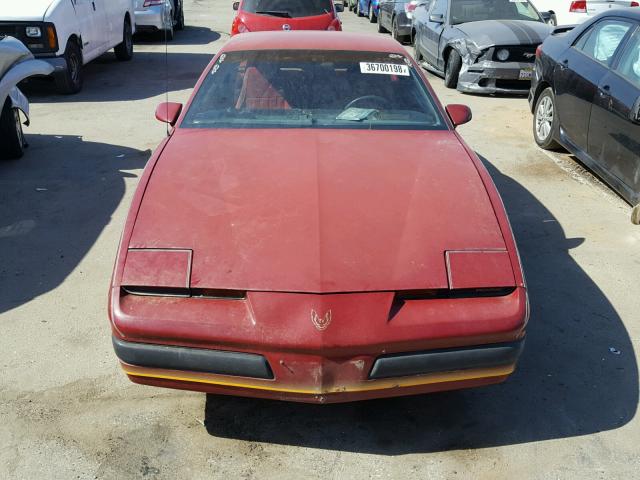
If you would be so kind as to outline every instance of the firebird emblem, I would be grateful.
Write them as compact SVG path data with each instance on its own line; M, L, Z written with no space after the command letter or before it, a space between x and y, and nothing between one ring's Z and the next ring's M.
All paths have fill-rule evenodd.
M332 313L330 309L325 313L324 317L320 317L316 311L312 309L311 312L311 318L312 322L318 331L322 331L326 329L330 325L332 318Z

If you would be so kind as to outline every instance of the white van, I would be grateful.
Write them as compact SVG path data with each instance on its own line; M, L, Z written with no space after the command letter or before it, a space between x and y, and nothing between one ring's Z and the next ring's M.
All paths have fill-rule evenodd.
M549 11L553 13L554 21L553 23L557 25L571 25L578 24L589 18L609 9L639 7L640 5L640 0L531 0L531 2L539 11L543 12Z
M0 0L0 35L12 36L21 40L37 58L47 61L55 67L54 76L59 92L69 94L81 91L83 81L82 66L114 47L117 59L124 61L130 60L133 55L133 42L132 38L135 28L133 0Z

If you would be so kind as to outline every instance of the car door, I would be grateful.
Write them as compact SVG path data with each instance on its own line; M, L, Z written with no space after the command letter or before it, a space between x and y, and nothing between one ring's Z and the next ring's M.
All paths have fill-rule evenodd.
M428 63L438 68L441 68L439 56L439 45L441 36L445 28L447 22L448 0L434 0L426 20L425 33L422 37L423 42L423 46L422 50ZM432 17L441 15L442 21L432 21Z
M639 202L640 188L640 27L637 26L623 47L611 70L601 80L592 110L588 134L589 156L617 180L623 184L621 192L625 198L635 204Z
M86 63L101 54L106 41L104 27L104 23L101 11L96 4L94 0L72 0L82 39L83 62Z
M587 152L587 147L589 121L592 105L596 96L599 84L608 71L616 51L632 24L627 21L615 18L606 18L595 23L582 33L574 43L560 57L559 63L554 72L554 83L557 109L560 122L561 135L564 141L567 141L580 151Z

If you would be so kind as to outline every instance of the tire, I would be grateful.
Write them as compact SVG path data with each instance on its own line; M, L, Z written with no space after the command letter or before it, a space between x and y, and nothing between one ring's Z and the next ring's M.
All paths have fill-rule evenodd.
M406 36L402 35L403 36L399 35L398 30L397 19L398 18L394 17L392 27L392 35L395 40L402 44L406 43Z
M2 138L0 145L0 158L7 159L17 159L23 156L26 143L23 133L19 110L12 107L9 99L7 99L0 114L0 138Z
M372 4L370 2L368 12L368 18L370 23L376 23L377 21L377 17L374 13Z
M388 33L388 30L382 26L382 23L379 18L378 21L378 33Z
M123 25L123 41L118 45L114 49L116 57L119 61L130 61L133 57L133 36L131 23L129 19L125 18Z
M560 148L560 144L556 140L559 129L557 116L555 113L555 97L551 88L547 87L539 96L536 102L533 117L533 135L537 145L546 150L555 150Z
M445 67L445 76L444 83L447 88L455 89L457 87L459 74L462 64L462 60L460 54L453 48L448 55Z
M419 42L417 40L417 33L414 39L414 58L417 63L421 65L424 60L422 54L418 46Z
M180 31L184 29L185 25L184 14L184 8L183 3L181 0L179 3L178 12L176 17L176 21L175 30L176 30Z
M174 37L174 36L173 13L170 17L171 18L171 22L169 28L167 28L161 31L161 37L164 41L165 38L167 42L173 41Z
M67 66L66 70L55 75L56 86L59 93L66 94L75 94L81 91L83 83L83 64L82 53L78 44L74 40L69 40L64 55Z

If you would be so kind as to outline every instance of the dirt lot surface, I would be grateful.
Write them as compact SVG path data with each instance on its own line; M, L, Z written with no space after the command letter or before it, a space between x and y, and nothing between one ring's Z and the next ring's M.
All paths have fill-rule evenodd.
M467 142L482 156L503 197L514 228L530 290L532 313L526 348L517 373L504 385L475 390L343 405L314 406L211 396L132 385L123 375L112 351L106 308L109 277L128 206L145 162L164 134L164 127L153 119L155 106L165 98L165 48L156 38L138 39L134 61L120 64L111 52L87 66L84 92L73 97L56 96L46 84L29 87L34 122L27 132L31 146L22 161L0 163L0 479L240 478L317 479L370 478L605 479L640 478L640 422L636 416L638 393L640 230L629 222L630 208L565 154L549 155L535 147L531 133L531 118L525 98L468 96L444 88L441 78L430 77L443 103L469 103L475 120L460 129ZM185 0L187 28L168 46L170 100L185 101L201 71L227 38L232 18L231 0ZM342 15L345 30L375 32L377 27L347 11Z

